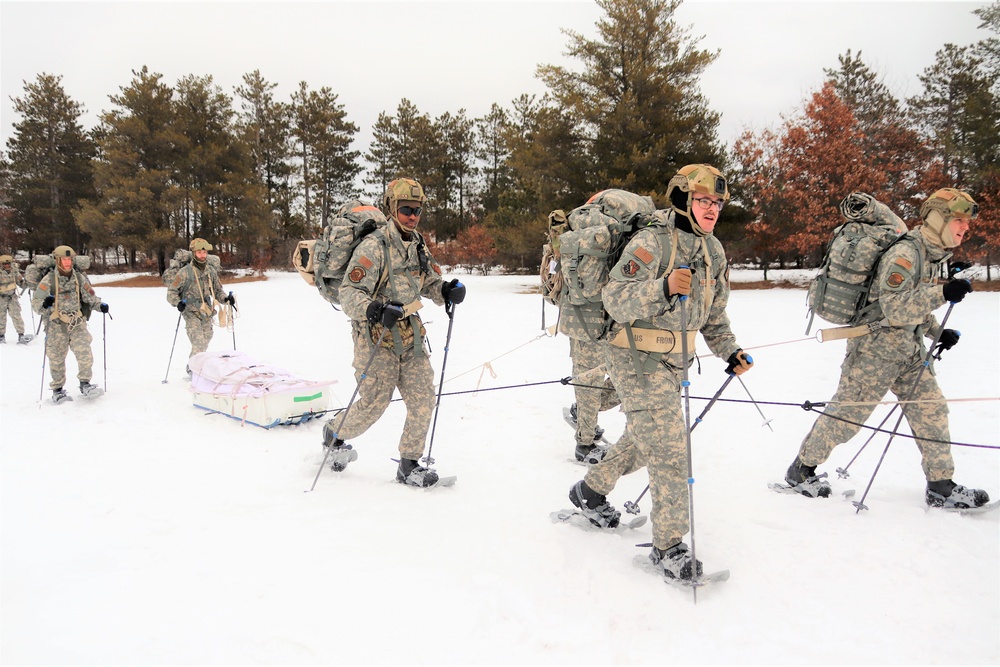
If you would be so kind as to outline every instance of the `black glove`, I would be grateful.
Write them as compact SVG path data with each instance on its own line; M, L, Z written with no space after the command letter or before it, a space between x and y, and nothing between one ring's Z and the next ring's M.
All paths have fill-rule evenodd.
M463 302L466 295L466 287L457 279L453 279L449 282L442 284L441 292L446 304L459 304Z
M108 313L109 311L109 305L106 303L101 302L99 309L103 313Z
M186 307L186 300L181 300L176 306L179 312L184 312L184 311Z
M948 267L948 277L952 278L961 272L971 268L972 264L968 262L956 261L954 262L949 262Z
M403 311L402 304L395 302L391 302L384 304L374 301L367 307L366 314L368 321L372 324L376 324L381 323L385 328L390 328L396 324L399 319L403 317Z
M944 350L949 350L960 340L961 332L953 329L943 329L939 338L939 347Z
M745 353L742 349L739 349L731 354L727 360L728 367L724 371L729 374L741 375L750 369L754 364L751 356Z
M55 297L53 295L49 295L45 297L42 303L42 308L45 309L52 307L55 301Z
M225 302L229 304L235 308L236 304L236 301L233 292L230 291L224 301Z
M958 303L962 301L965 295L973 291L972 285L968 280L962 279L952 279L943 286L943 294L945 299L952 303Z

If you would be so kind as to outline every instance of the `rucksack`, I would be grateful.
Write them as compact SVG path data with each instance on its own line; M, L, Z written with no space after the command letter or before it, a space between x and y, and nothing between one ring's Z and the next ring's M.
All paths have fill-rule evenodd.
M336 217L325 226L320 239L299 241L293 253L292 262L301 277L308 283L317 287L321 296L335 306L340 306L339 291L347 267L355 249L366 236L385 227L388 221L383 213L376 207L358 200L352 200L340 208ZM386 236L381 234L383 246L388 249Z
M562 274L559 269L561 243L560 238L562 234L569 230L567 216L563 210L554 210L549 214L548 223L547 241L542 248L542 258L540 266L540 276L543 298L552 305L559 305L559 298L562 291L563 283Z
M190 263L193 257L193 253L189 250L183 249L177 249L169 263L168 267L164 272L161 277L163 284L169 287L177 274L181 269ZM217 273L221 270L221 260L219 256L209 254L206 261L208 266L212 267Z
M36 255L34 259L26 268L24 272L24 277L27 290L33 292L47 273L55 267L55 261L51 255ZM91 264L91 256L78 254L73 257L73 267L78 270L85 271L89 269Z
M877 302L867 303L880 258L888 249L903 237L907 230L902 220L886 206L868 194L856 192L847 196L840 204L840 211L846 221L834 229L818 273L808 290L809 320L806 332L808 336L814 315L834 324L855 326L881 319L881 307Z
M612 324L612 319L604 309L601 297L602 288L608 283L611 268L617 263L625 246L635 231L648 222L648 216L656 211L652 198L617 189L609 189L596 194L585 204L571 211L566 218L570 229L559 236L560 270L564 283L560 300L560 314L559 331L573 338L595 341L605 338Z

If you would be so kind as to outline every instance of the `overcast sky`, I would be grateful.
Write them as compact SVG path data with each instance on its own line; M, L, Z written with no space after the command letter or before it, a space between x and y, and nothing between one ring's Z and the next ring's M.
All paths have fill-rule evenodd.
M10 97L23 95L24 84L43 72L61 76L67 95L85 106L84 127L94 127L99 113L110 108L109 97L130 84L132 72L146 65L171 85L186 74L209 75L230 96L244 74L258 68L266 79L278 84L277 97L285 102L303 79L313 89L329 85L360 129L356 148L366 149L379 112L393 113L404 96L431 117L465 108L470 117L482 116L494 102L506 106L521 93L540 94L546 90L535 76L536 66L545 63L578 66L563 55L568 43L563 28L594 37L601 12L595 3L575 1L336 2L328 1L304 3L232 2L126 2L112 3L0 2L0 87L2 91L2 135L4 146L17 119ZM714 110L722 113L721 137L729 145L743 128L776 125L822 84L823 68L836 68L838 54L858 50L899 98L920 93L918 77L945 43L967 45L989 36L971 10L989 3L941 2L731 2L687 0L676 14L677 21L702 38L701 48L722 50L700 85Z

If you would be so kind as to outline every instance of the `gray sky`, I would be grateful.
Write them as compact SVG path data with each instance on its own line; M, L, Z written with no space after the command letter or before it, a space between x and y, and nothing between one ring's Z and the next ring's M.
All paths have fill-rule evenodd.
M23 83L44 72L61 76L67 95L85 106L84 127L95 126L98 113L111 107L108 97L130 83L133 71L145 65L171 85L186 74L209 75L230 96L244 74L256 69L277 85L276 96L285 102L303 79L314 89L329 85L360 129L357 148L366 148L379 112L393 113L404 96L431 117L465 108L470 117L483 115L494 101L505 106L522 93L542 94L545 88L534 75L538 63L578 66L563 55L568 41L561 28L595 37L600 8L590 1L338 2L330 0L306 3L234 2L0 2L0 134L5 144L16 118L10 97L23 95ZM708 49L721 49L720 57L707 71L701 86L713 109L722 113L721 136L729 145L743 128L776 125L822 84L822 69L837 67L837 54L859 51L899 98L920 93L917 75L934 62L934 53L949 42L965 46L988 36L970 10L988 3L942 2L749 2L686 0L675 17Z

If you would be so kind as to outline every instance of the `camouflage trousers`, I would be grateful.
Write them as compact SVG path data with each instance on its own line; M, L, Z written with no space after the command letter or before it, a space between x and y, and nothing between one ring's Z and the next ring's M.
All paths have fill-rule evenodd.
M426 354L415 357L413 347L406 349L401 357L385 347L379 346L372 357L373 344L366 324L362 325L355 323L353 327L355 380L361 382L359 393L342 426L340 414L325 423L324 438L330 441L334 436L346 441L362 435L384 414L390 403L394 389L398 389L406 409L406 417L398 448L402 458L417 460L423 453L436 399L432 366ZM373 358L365 377L362 381L361 375L369 358Z
M66 360L69 350L72 350L78 365L77 379L81 382L91 381L94 359L91 347L92 337L88 329L86 320L81 318L75 325L69 325L59 320L46 322L46 354L49 362L51 379L50 388L55 389L64 387L66 379ZM44 311L44 316L48 315L50 311Z
M570 338L570 354L573 364L572 368L574 383L580 385L603 386L603 390L582 386L574 386L577 409L577 421L576 442L580 445L590 445L594 442L595 430L598 424L598 413L618 406L620 402L612 381L601 373L588 376L588 372L605 364L603 349L605 343L586 341Z
M933 372L932 365L920 373L927 352L913 333L896 328L850 340L837 391L823 412L838 419L820 416L802 443L799 452L799 459L807 466L819 465L826 461L836 446L849 440L857 433L889 390L900 400L929 401L902 404L902 410L922 457L923 472L928 481L951 479L954 472L954 462L951 454L948 408ZM840 405L840 401L867 403L863 405ZM919 374L920 380L914 391L914 384Z
M20 335L24 333L24 323L21 312L21 306L18 297L14 294L0 296L0 335L6 335L7 318L8 314L14 325L16 332Z
M191 344L191 350L189 357L207 350L214 333L213 328L213 320L209 317L201 317L196 311L189 314L186 309L183 313L186 332Z
M626 433L611 448L603 460L590 468L585 478L586 485L602 495L609 495L620 478L645 466L648 470L652 505L651 516L654 547L666 549L681 541L689 529L689 506L687 445L680 390L682 378L680 369L658 363L647 364L644 375L646 382L645 387L637 375L628 349L605 346L604 351L609 373L621 399L627 419ZM648 354L640 352L640 357L649 358Z

